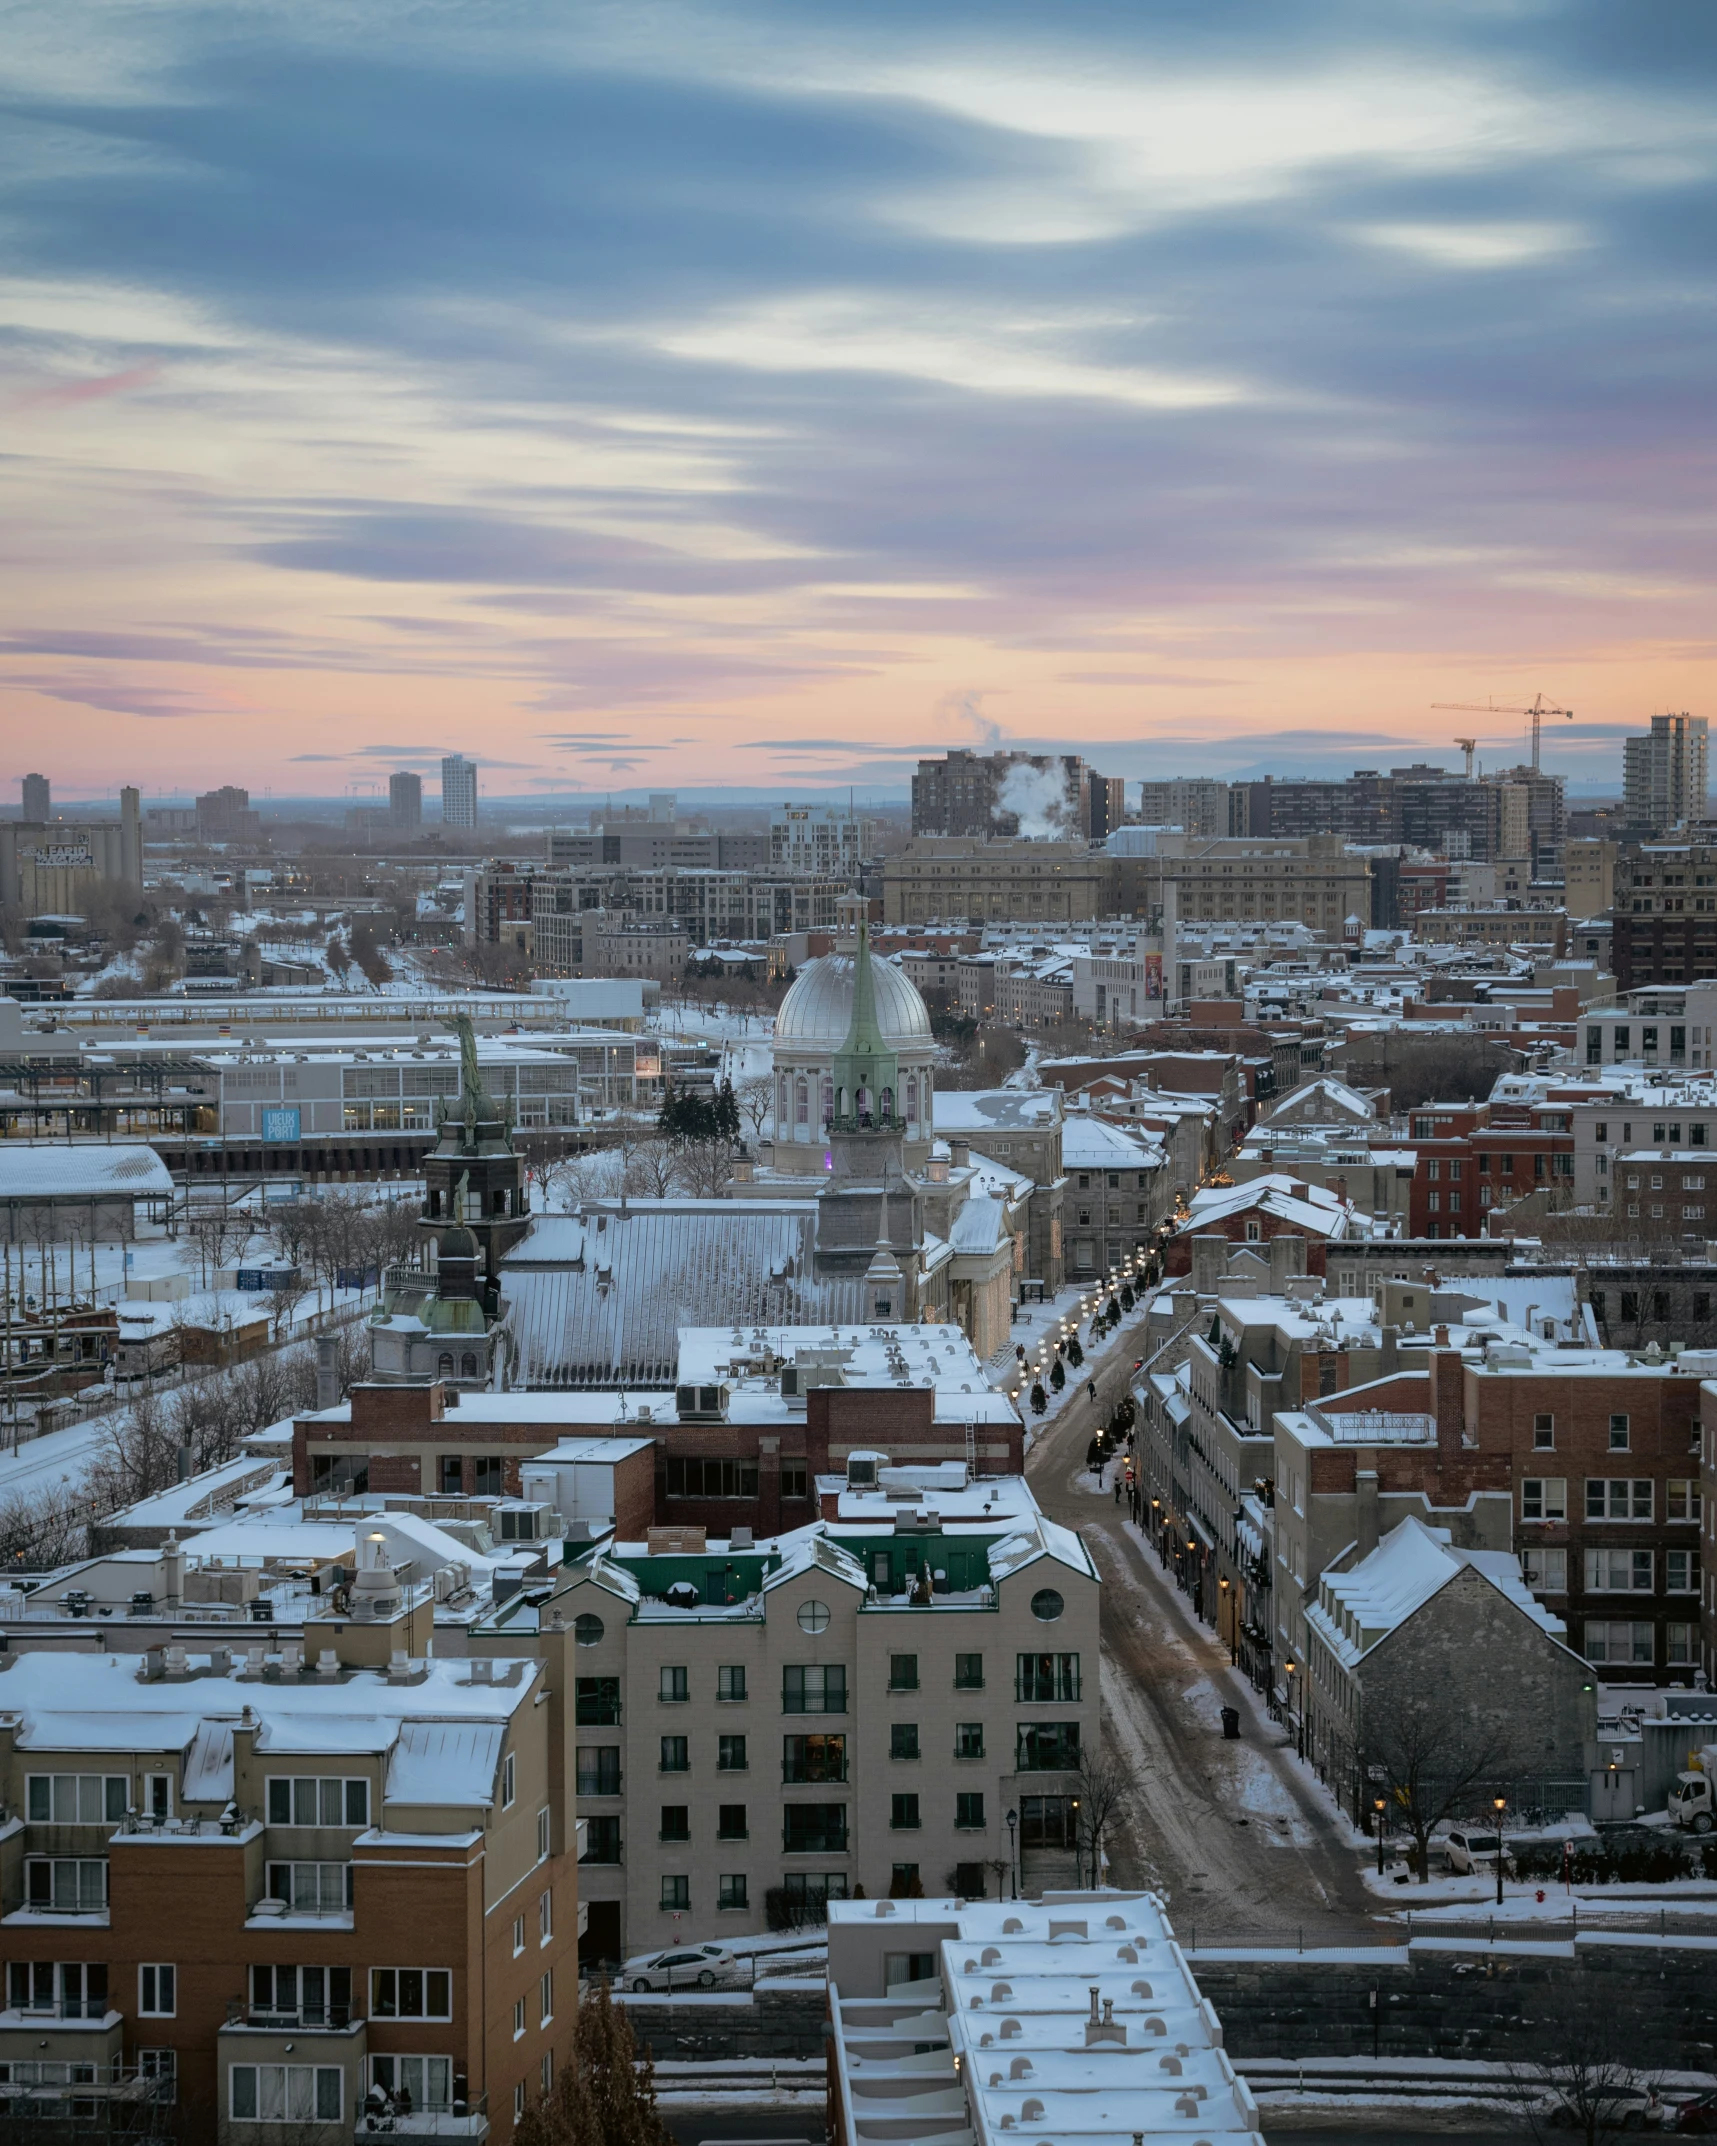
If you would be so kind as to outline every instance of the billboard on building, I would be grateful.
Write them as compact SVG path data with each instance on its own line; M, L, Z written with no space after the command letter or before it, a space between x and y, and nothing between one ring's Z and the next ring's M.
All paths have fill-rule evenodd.
M268 1108L262 1111L262 1139L266 1142L298 1142L301 1137L301 1111L299 1106Z

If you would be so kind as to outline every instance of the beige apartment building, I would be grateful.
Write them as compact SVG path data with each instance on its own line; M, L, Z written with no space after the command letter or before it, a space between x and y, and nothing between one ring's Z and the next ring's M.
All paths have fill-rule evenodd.
M620 1959L680 1941L757 1933L787 1915L819 1918L827 1899L923 1892L999 1897L1015 1876L1032 1889L1072 1880L1080 1758L1098 1744L1098 1575L1078 1538L1040 1515L1021 1478L966 1480L964 1467L893 1469L882 1454L853 1453L844 1490L824 1489L825 1520L771 1540L654 1528L647 1543L616 1544L569 1573L550 1605L509 1605L492 1619L493 1644L517 1652L525 1626L572 1634L576 1810L588 1842L579 1876L588 1915L587 1959Z
M917 837L883 864L884 923L918 925L950 920L1030 920L1044 924L1093 920L1112 912L1115 861L1081 841L1041 841L1022 838L932 837Z
M1372 914L1370 862L1332 834L1293 838L1165 835L1149 856L1115 856L1076 841L918 837L884 864L884 916L888 923L1025 920L1043 926L1115 916L1155 917L1167 909L1184 921L1295 921L1340 937L1350 917L1369 927Z
M1571 920L1607 916L1614 907L1616 870L1620 844L1601 838L1570 839L1564 846L1564 907Z
M1116 905L1122 913L1149 917L1172 914L1181 922L1293 921L1340 939L1351 917L1367 928L1373 919L1370 862L1332 834L1298 837L1162 838L1155 856L1116 858Z

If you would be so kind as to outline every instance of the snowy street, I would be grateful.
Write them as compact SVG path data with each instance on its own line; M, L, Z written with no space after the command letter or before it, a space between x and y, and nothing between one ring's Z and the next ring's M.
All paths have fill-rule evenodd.
M1103 1701L1108 1751L1138 1786L1108 1844L1113 1883L1149 1885L1165 1894L1177 1926L1189 1942L1195 1924L1236 1941L1245 1933L1292 1942L1303 1925L1308 1943L1372 1936L1385 1906L1369 1897L1362 1873L1363 1848L1309 1780L1213 1634L1200 1627L1106 1485L1098 1485L1084 1463L1089 1436L1126 1389L1133 1359L1143 1350L1143 1318L1124 1323L1096 1370L1099 1405L1068 1404L1041 1429L1026 1468L1034 1493L1048 1514L1081 1533L1102 1576ZM1228 1703L1241 1709L1241 1740L1222 1740L1219 1709Z

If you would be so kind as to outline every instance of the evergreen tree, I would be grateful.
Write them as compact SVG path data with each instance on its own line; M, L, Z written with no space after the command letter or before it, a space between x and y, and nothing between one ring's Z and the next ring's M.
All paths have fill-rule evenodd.
M1053 1363L1050 1374L1050 1384L1058 1394L1064 1387L1066 1382L1066 1373L1059 1354Z
M1034 1381L1029 1397L1030 1403L1033 1413L1040 1416L1045 1413L1047 1406L1047 1396L1041 1381Z
M737 1144L740 1138L739 1108L730 1079L724 1078L714 1104L715 1124L714 1136Z

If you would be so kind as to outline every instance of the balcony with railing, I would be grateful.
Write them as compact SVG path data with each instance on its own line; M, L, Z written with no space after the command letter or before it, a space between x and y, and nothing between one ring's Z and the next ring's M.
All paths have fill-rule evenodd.
M241 1999L227 1999L225 2025L280 2031L318 2031L343 2032L360 2020L351 2003L304 2004L293 2008L247 2002Z
M470 2096L456 2094L446 2106L417 2106L408 2094L389 2095L374 2088L355 2104L354 2133L357 2142L385 2136L400 2146L410 2146L410 2141L483 2140L489 2133L488 2098L486 2089Z

